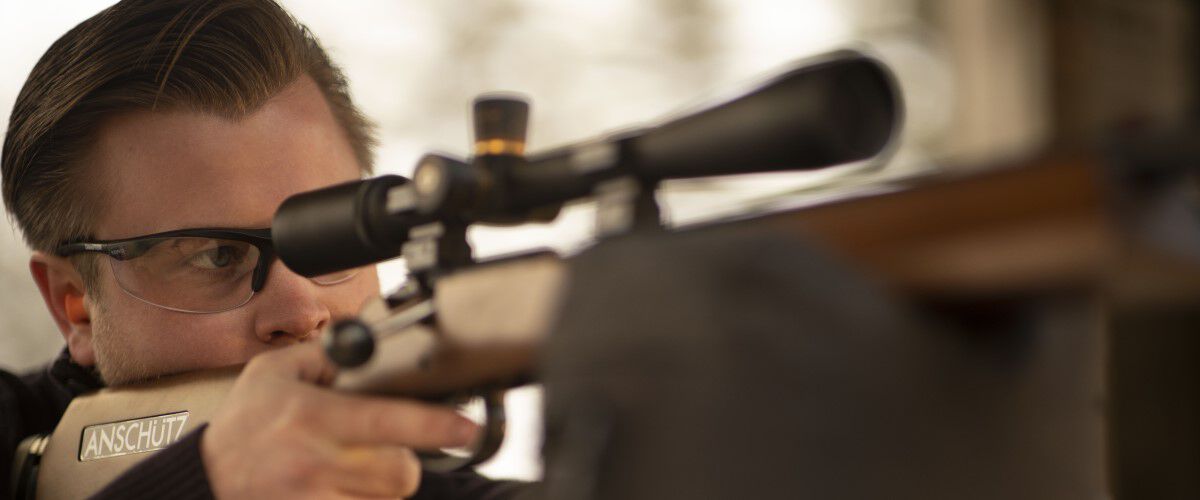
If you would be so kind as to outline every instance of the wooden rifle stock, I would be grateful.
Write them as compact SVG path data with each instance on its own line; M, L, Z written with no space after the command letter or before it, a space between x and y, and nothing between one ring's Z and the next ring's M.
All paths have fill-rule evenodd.
M442 278L434 305L439 312L436 326L416 324L381 339L370 362L360 367L341 371L334 384L335 389L362 393L431 399L440 399L490 388L507 388L531 380L539 346L549 331L566 280L564 263L554 254L540 253L518 258L476 266ZM36 488L37 498L70 499L87 497L151 454L211 419L240 372L240 366L161 378L148 382L106 389L73 400L53 434L44 444ZM383 320L391 313L380 299L364 308L363 317L369 322ZM146 420L161 415L171 418L166 424ZM139 432L147 436L139 444Z

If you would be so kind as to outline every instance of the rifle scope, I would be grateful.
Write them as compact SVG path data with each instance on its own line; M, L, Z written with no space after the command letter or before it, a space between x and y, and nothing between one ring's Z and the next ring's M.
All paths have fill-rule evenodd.
M524 158L526 104L509 98L476 100L476 126L476 141L476 156L468 163L442 155L428 155L419 162L412 185L395 175L365 180L295 195L284 202L274 218L272 234L280 259L298 274L314 276L396 257L413 226L435 221L505 224L544 220L566 202L591 196L600 183L627 176L651 187L658 180L790 170L812 170L871 158L887 148L901 122L901 101L891 72L877 59L852 51L840 51L816 57L738 97L660 124L590 140Z

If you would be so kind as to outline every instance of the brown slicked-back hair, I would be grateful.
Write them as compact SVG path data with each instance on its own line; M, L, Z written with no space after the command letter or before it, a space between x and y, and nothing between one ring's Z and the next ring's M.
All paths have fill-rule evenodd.
M111 115L135 109L181 109L211 113L232 119L247 116L303 74L311 77L319 87L352 146L364 175L371 172L374 141L372 126L351 102L344 76L330 60L313 35L272 0L124 0L86 20L58 39L37 62L15 102L0 157L5 205L31 248L49 253L63 241L91 235L92 215L102 208L101 194L88 187L86 158L101 122Z

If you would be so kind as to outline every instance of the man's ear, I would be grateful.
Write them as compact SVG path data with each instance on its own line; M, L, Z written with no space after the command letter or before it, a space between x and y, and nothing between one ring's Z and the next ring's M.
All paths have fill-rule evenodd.
M84 289L82 277L68 259L35 251L30 261L30 270L48 309L63 336L73 360L83 366L95 366L95 358L92 342L92 333L88 297Z

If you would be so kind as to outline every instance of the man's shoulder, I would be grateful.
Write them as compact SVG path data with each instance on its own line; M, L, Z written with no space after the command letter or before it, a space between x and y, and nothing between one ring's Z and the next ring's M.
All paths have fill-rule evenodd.
M52 431L75 396L99 389L102 385L97 377L87 369L72 362L65 350L58 357L37 370L21 375L0 369L0 452L7 461L20 440L30 435L48 433Z
M10 490L10 473L15 452L21 441L30 435L50 433L61 414L55 415L53 410L58 406L51 396L54 392L49 383L48 367L36 372L30 373L22 376L5 370L0 370L0 489L0 495L8 495Z
M39 411L37 421L50 420L48 428L52 429L67 407L76 396L100 389L103 385L98 376L90 369L74 363L64 348L57 357L39 369L18 376L6 371L2 381L3 389L21 399L23 406L30 405Z
M65 349L58 357L37 370L21 375L5 370L0 370L0 495L6 495L9 491L10 473L15 452L22 440L31 435L48 434L54 430L70 402L75 396L98 389L103 385L91 371L72 362Z

